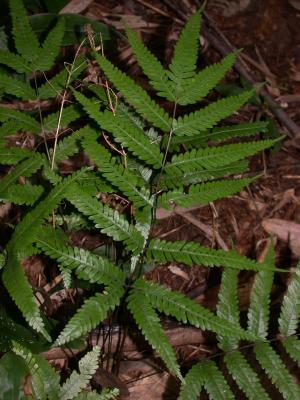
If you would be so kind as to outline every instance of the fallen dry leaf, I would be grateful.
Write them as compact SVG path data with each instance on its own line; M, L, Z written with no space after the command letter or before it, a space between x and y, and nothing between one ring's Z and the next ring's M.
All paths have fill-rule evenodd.
M272 235L276 236L281 240L289 243L291 251L293 252L295 256L300 256L300 224L291 221L280 219L272 218L263 220L262 225L266 232Z

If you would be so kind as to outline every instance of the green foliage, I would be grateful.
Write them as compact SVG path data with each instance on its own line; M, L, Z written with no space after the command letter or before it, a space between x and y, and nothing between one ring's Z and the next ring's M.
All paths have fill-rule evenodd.
M238 349L242 341L255 342L253 357L286 399L299 398L299 391L280 357L266 341L269 336L270 293L276 269L272 253L262 264L239 254L234 250L226 251L204 247L195 242L179 241L172 242L152 238L156 207L188 206L208 203L237 192L255 179L234 176L247 170L247 158L274 145L279 139L251 140L251 136L268 131L268 123L260 121L233 126L215 127L219 122L239 109L253 94L253 90L213 102L205 107L193 106L194 112L188 114L182 106L194 105L211 91L233 65L237 54L230 54L218 63L199 71L197 67L201 12L195 13L184 28L176 44L172 61L168 69L147 49L134 32L128 28L127 35L138 62L158 96L166 98L174 111L170 114L143 89L102 55L93 50L92 57L115 87L106 92L102 87L82 85L70 90L70 84L81 75L87 64L86 57L77 57L54 75L51 71L59 54L64 35L64 20L60 18L41 45L29 22L21 0L11 0L10 5L16 54L1 50L0 62L16 72L13 76L0 72L0 85L6 99L33 100L38 106L29 112L0 107L0 155L4 173L0 181L0 200L19 205L20 218L16 220L1 259L1 277L3 284L29 326L55 346L64 346L87 335L94 328L105 321L116 319L128 309L142 333L169 370L183 381L179 399L196 399L203 388L211 399L233 399L233 394L225 378L229 373L248 398L268 398L245 354ZM26 341L19 324L12 322L6 332L3 347L23 358L31 375L34 394L37 399L107 399L115 397L116 391L99 393L89 390L88 384L98 365L99 349L95 348L79 362L79 372L73 372L63 385L59 386L59 376ZM141 276L147 264L167 263L224 267L216 314L180 293L147 281ZM83 292L81 305L67 322L56 321L54 330L46 310L38 304L22 264L27 257L38 253L57 264L65 288L79 286ZM216 334L219 349L226 352L222 369L217 359L200 362L191 368L184 380L174 351L162 327L160 313ZM299 363L299 343L294 336L298 329L300 280L298 267L284 297L278 324L283 345L293 359ZM239 271L245 269L256 273L248 314L247 331L241 326L237 297ZM68 237L76 230L82 227L102 237L113 250L105 255L101 246L92 252L72 244ZM11 146L6 137L20 132L33 133L34 150ZM37 110L43 103L47 99L53 106L46 116ZM241 136L248 137L247 143L217 143ZM114 90L120 92L113 107L108 97L114 96ZM62 170L62 161L69 163L72 174ZM50 71L44 80L35 74L39 71ZM82 115L87 125L80 128ZM60 101L60 110L53 108ZM250 393L249 384L256 386ZM79 152L78 160L71 158Z
M81 359L78 364L79 372L73 371L69 378L60 386L60 378L56 371L55 371L41 355L33 353L25 347L15 342L13 344L13 352L24 360L26 366L31 374L32 382L32 388L36 399L41 400L52 400L93 399L113 399L117 395L117 391L113 391L109 392L105 391L100 395L93 391L87 391L85 390L98 367L98 361L100 353L100 348L96 346Z

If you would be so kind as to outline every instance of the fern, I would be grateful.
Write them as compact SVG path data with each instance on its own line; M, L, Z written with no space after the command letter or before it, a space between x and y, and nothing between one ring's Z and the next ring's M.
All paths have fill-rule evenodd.
M241 94L236 96L232 96L215 102L200 110L195 112L179 118L176 122L174 130L175 134L179 136L190 135L194 135L200 131L204 131L213 127L219 122L230 115L239 108L253 96L253 91L246 91Z
M289 284L287 292L284 297L281 309L279 320L279 330L281 334L285 336L289 336L294 335L297 331L299 321L300 313L300 263L298 263L296 271L290 284Z
M296 384L280 358L268 343L260 343L255 345L254 349L256 357L261 366L268 376L269 378L286 400L287 399L296 399L300 397L300 387Z
M188 265L202 265L211 267L214 266L222 266L230 268L254 270L266 269L266 270L270 269L274 270L274 268L270 268L268 265L260 264L241 255L233 251L227 251L211 249L203 247L196 243L180 241L173 242L169 242L162 240L154 239L149 244L147 253L148 259L156 260L160 262L174 261Z
M115 210L110 209L109 207L100 203L94 198L88 195L78 186L73 185L72 189L65 195L71 203L75 205L76 208L94 222L95 226L101 230L101 232L113 237L114 240L119 241L124 241L129 249L134 253L139 253L143 246L143 239L139 232L131 225L128 222L122 215Z
M234 176L247 170L247 158L274 145L276 140L251 140L251 136L268 131L267 122L244 123L234 126L216 127L218 123L240 108L254 94L253 90L213 102L188 114L182 106L194 104L207 95L233 65L237 54L231 54L212 66L199 71L197 67L201 12L193 15L179 37L169 70L147 49L132 30L127 29L127 35L138 62L157 95L172 102L173 112L169 113L141 87L104 57L93 52L92 56L126 102L118 101L113 113L104 89L99 85L81 85L81 92L69 87L87 66L85 57L78 57L55 75L51 75L33 91L34 72L51 70L59 53L64 30L64 20L60 19L41 45L30 27L25 9L20 0L10 0L15 48L19 54L0 51L1 63L23 75L13 77L0 72L0 85L5 93L23 100L36 99L38 107L46 98L54 105L63 98L60 113L54 107L46 117L33 110L29 113L2 107L0 111L0 145L1 165L15 165L0 181L0 200L27 206L19 207L21 216L9 238L1 258L1 275L4 286L29 325L55 346L63 346L86 335L113 314L117 320L129 310L146 339L171 372L183 381L178 399L196 399L203 389L211 399L233 399L233 394L226 379L229 374L248 399L269 399L248 359L248 353L238 350L242 340L255 344L251 362L258 363L285 398L300 398L298 389L279 355L266 341L269 336L270 293L275 272L284 270L275 267L273 254L261 264L239 254L234 250L226 251L206 248L197 243L182 241L171 242L152 238L156 208L205 204L237 192L255 179ZM56 340L52 343L47 315L38 305L21 263L25 257L38 253L54 259L63 281L61 287L69 288L75 283L85 289L81 305L60 331L55 330ZM88 384L98 365L99 349L95 349L81 360L78 372L73 372L61 387L57 375L43 359L19 344L14 344L14 351L24 359L32 376L34 396L43 399L102 399L115 397L116 392L100 394L89 390ZM182 294L146 280L141 276L147 265L167 262L223 268L216 314ZM183 380L175 352L164 331L159 317L160 312L178 321L216 334L218 348L223 352L218 359L201 361L191 368ZM289 355L299 364L299 342L296 337L299 319L299 265L285 295L279 321L280 340ZM69 244L68 235L83 227L92 233L96 231L108 236L115 254L106 258L103 248L96 248L94 252ZM245 269L256 273L247 319L240 318L238 306L238 272ZM5 138L20 131L35 134L35 151L13 147ZM80 155L80 163L75 163L76 172L64 179L60 163L76 154ZM212 145L235 137L248 137L248 142ZM81 127L81 107L84 111L85 127ZM74 121L79 129L73 133Z
M167 132L171 129L172 121L165 111L153 101L147 93L139 86L133 82L130 78L115 67L109 61L99 54L95 53L95 58L98 63L105 73L113 83L122 93L126 99L142 116L156 127L161 129L166 132Z
M185 79L193 77L195 74L197 58L198 58L199 33L200 29L201 15L200 10L191 16L186 25L183 29L177 42L174 49L174 54L169 68L172 73L171 77L175 82L181 86L185 83Z
M220 198L224 197L240 192L242 188L250 184L254 179L238 179L234 180L228 180L212 182L190 186L187 194L182 190L177 190L166 192L158 198L158 205L163 208L170 209L172 205L175 205L183 207L187 207L199 204L207 204Z
M31 88L28 84L28 83L22 81L21 79L12 77L7 74L1 71L0 76L0 87L4 92L8 94L13 95L23 100L34 99L35 99L36 95L34 89Z
M5 195L11 187L11 185L15 183L20 177L30 177L34 172L40 168L44 161L42 157L37 154L34 154L31 159L27 159L19 163L15 170L10 173L4 177L1 181L0 193L0 197L5 197Z
M108 289L102 294L98 293L86 300L82 306L67 324L56 340L55 345L61 346L62 345L73 340L81 337L96 327L99 323L105 319L109 310L113 310L119 303L123 292L118 286Z
M58 398L59 376L42 356L36 354L32 354L29 350L22 346L18 343L14 342L13 345L13 350L15 353L23 358L30 372L32 380L32 385L36 398L43 400L55 400Z
M229 372L239 387L245 394L249 400L270 400L270 399L260 382L257 375L252 368L244 356L238 351L234 351L226 354L224 360Z
M157 350L160 356L163 360L170 371L176 375L181 379L181 375L179 367L176 360L176 355L167 338L162 328L157 314L148 299L146 294L139 290L141 281L137 281L134 288L128 297L128 307L142 332L147 340L155 350Z
M150 83L157 92L157 96L158 95L167 99L171 101L176 101L176 95L169 79L167 71L163 68L161 64L157 59L146 47L138 38L137 34L131 29L127 28L126 32L128 40L134 52L137 59L138 63L147 77L150 79Z
M161 165L162 159L162 155L159 150L158 146L153 145L142 130L128 118L124 119L124 115L117 113L116 115L112 116L111 112L100 113L97 105L80 93L75 91L75 96L79 102L83 105L86 112L104 129L113 134L116 141L121 143L124 147L128 148L131 152L142 160L157 168Z
M38 52L38 58L37 69L42 71L46 71L50 70L54 63L60 51L60 48L65 31L65 22L63 18L60 18L57 23L55 27L49 32L43 44L40 48Z
M41 129L39 123L35 119L21 111L14 110L0 107L0 122L11 122L11 124L3 129L3 125L1 126L0 131L0 137L5 136L9 136L7 135L13 134L20 130L32 132L32 133L36 134L40 133Z
M234 336L238 338L253 339L255 336L250 335L241 329L239 326L229 322L216 316L208 310L189 299L179 292L172 291L162 286L152 283L148 283L142 280L137 280L135 284L135 288L144 294L152 306L158 309L159 311L171 316L184 323L188 322L192 325L199 327L203 330L211 330L217 333L225 332L223 334Z
M98 359L100 355L100 348L96 346L93 350L85 355L79 362L79 374L75 370L68 379L63 385L60 389L59 396L59 400L71 400L77 395L84 389L85 389L98 367Z
M118 165L116 160L112 158L110 152L101 145L96 142L97 134L92 131L84 139L82 143L85 150L91 159L100 169L103 176L125 194L129 199L135 203L137 207L142 207L153 204L153 200L150 199L150 191L144 188L139 189L136 177L133 175L121 165Z
M25 8L21 0L11 0L9 1L13 27L12 32L14 37L15 45L16 49L21 56L28 62L33 63L38 59L39 43L37 37L33 31L29 23L26 12Z
M198 169L198 170L221 167L233 163L274 145L276 141L272 140L261 140L263 141L249 142L246 147L245 144L233 144L225 145L220 147L195 150L178 155L174 155L171 161L165 165L165 172L169 175L177 175L181 172L182 173L187 172L193 169Z
M181 105L185 105L192 104L200 100L206 96L216 85L224 76L227 72L233 65L236 59L236 53L230 53L220 62L206 68L198 73L193 77L185 81L180 94L178 102Z

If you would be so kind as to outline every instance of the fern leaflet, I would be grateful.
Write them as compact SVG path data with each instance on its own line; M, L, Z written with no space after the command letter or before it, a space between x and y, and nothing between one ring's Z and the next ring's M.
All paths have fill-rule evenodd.
M270 295L272 287L273 282L274 272L270 270L269 271L263 270L265 271L260 271L256 274L255 279L254 285L251 292L250 304L248 312L248 330L257 336L263 339L266 339L268 331L269 316L270 310ZM265 260L265 264L269 265L270 268L274 267L275 259L275 254L273 246L270 246L268 253Z
M20 0L10 0L10 10L12 21L13 26L12 31L14 38L15 43L15 47L19 54L27 61L32 62L36 61L38 56L39 46L39 42L29 23L26 11L22 1Z
M152 306L167 315L169 315L184 323L188 322L195 327L199 327L203 330L212 330L212 331L220 334L222 333L233 336L237 338L252 339L256 336L249 334L237 325L216 316L212 312L191 300L179 292L168 289L160 285L141 280L136 280L135 287L136 289L141 291L145 295Z
M207 95L225 75L227 72L233 65L236 59L236 53L230 53L218 63L212 65L207 67L185 82L179 95L178 103L181 105L187 105L195 103L199 101Z
M204 387L208 394L210 399L217 400L234 400L234 396L231 390L222 373L213 361L204 361L201 365L201 374L204 381Z
M142 116L156 127L168 133L171 129L172 121L165 111L154 102L147 93L130 78L125 74L115 67L106 59L102 56L96 53L94 53L96 60L105 73L115 86L119 89L126 99Z
M217 315L221 318L231 322L237 325L241 324L240 323L239 318L239 311L237 294L238 276L238 270L227 268L223 271L221 285L218 297L219 301L217 307ZM232 350L238 346L238 340L232 336L226 335L222 335L222 333L218 335L218 346L223 350Z
M210 267L215 266L222 266L230 268L253 270L271 269L268 265L258 263L239 254L233 251L216 250L200 246L198 243L179 241L171 242L155 239L150 241L147 253L148 260L149 259L155 260L164 263L164 262L173 261L191 266L194 265L202 265Z
M207 204L223 197L226 197L241 191L241 189L250 184L254 180L252 179L247 178L243 179L227 180L206 183L195 185L189 187L188 193L184 193L183 189L166 192L158 197L158 206L168 209L172 209L172 205L177 205L183 207L188 207L199 204Z
M58 400L59 376L56 372L48 363L42 356L32 353L27 349L19 344L20 343L13 342L13 349L14 353L23 358L30 372L32 380L32 385L36 398L42 400Z
M117 241L124 241L129 249L133 251L133 253L139 253L143 246L143 239L140 233L131 225L128 222L123 215L105 205L101 204L94 198L88 195L77 185L73 185L72 190L69 190L66 194L67 199L81 212L94 222L95 226L101 230L101 232L113 237Z
M281 311L279 319L279 330L281 334L285 336L289 336L294 335L297 331L300 314L300 263L299 261L296 271L293 276L292 280L289 285L286 293L283 300Z
M99 323L105 319L109 310L113 310L119 303L120 299L123 294L123 288L116 286L105 290L103 294L98 293L86 300L79 310L76 313L67 324L56 340L54 345L60 346L73 340L81 337L96 327Z
M35 99L36 95L34 89L27 83L22 81L21 79L10 76L3 72L0 72L0 88L6 93L17 97L22 99L23 100Z
M156 89L158 95L167 99L170 101L176 101L176 94L173 89L169 81L168 74L159 61L147 48L139 39L136 33L131 29L127 28L126 31L127 37L137 59L139 65L142 69L146 76L150 79L150 83L154 89Z
M260 382L257 375L253 370L250 365L242 354L238 351L233 351L226 354L224 358L225 363L228 370L233 378L236 382L239 387L245 394L249 400L270 400L270 398L265 391Z
M100 355L100 348L97 346L95 346L92 351L86 354L79 362L79 373L75 371L70 376L60 389L59 394L59 400L70 400L79 394L82 390L86 388L90 380L95 373L98 367L98 359Z
M286 368L281 359L272 348L268 343L261 342L255 345L254 350L257 359L261 366L268 376L272 382L283 396L286 400L292 399L296 399L300 398L300 389L298 385L294 382L292 376Z
M111 153L96 141L98 135L92 130L89 135L86 135L82 142L83 147L88 156L94 161L99 168L103 176L126 195L137 207L144 207L148 205L152 205L153 201L150 197L150 193L149 189L143 188L139 189L137 183L138 183L136 177L123 167L122 165L118 164L116 159L111 157Z
M200 364L195 364L189 371L185 377L184 376L184 381L181 386L179 395L178 400L197 400L201 391L203 387L204 382L203 378L201 374L202 369Z
M210 129L223 119L229 116L238 109L253 96L253 90L249 91L246 91L239 95L235 96L231 96L227 98L219 100L209 105L204 108L187 115L183 117L179 117L174 128L175 135L182 136L187 135L187 136L196 134L200 131L205 131L208 129Z
M18 128L12 132L7 132L7 131L1 134L1 136L3 136L15 133L18 130L27 131L37 134L40 133L41 127L40 129L40 125L35 119L23 112L11 109L3 108L0 107L0 121L2 122L10 120L12 121L12 128L16 123Z
M176 355L167 338L161 326L160 321L158 316L146 295L140 289L140 281L136 281L132 290L127 298L128 303L128 307L134 318L139 328L143 333L146 339L157 352L165 363L169 370L181 379L181 375L179 367L176 360Z
M262 140L260 141L246 143L231 144L213 148L207 148L195 150L178 155L174 155L170 163L167 163L165 169L166 174L171 175L179 175L180 172L188 172L194 169L204 169L215 168L227 165L242 159L274 145L277 140Z
M197 59L198 57L199 34L200 30L201 16L200 11L198 11L191 16L182 31L179 38L176 43L174 50L174 54L169 68L172 73L170 76L174 81L177 85L182 86L185 84L185 79L193 77L195 73Z
M60 18L57 23L55 27L49 32L46 38L38 52L38 60L35 68L42 71L46 71L50 70L54 63L57 56L58 56L65 31L65 22L63 18Z
M28 63L24 58L17 54L9 52L10 51L2 50L0 48L0 64L3 64L13 69L19 73L26 73L31 72L31 70Z

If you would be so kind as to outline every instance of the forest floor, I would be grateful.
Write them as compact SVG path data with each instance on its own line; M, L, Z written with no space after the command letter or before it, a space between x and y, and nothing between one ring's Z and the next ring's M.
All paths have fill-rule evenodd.
M162 239L195 241L208 246L226 249L235 248L245 256L260 259L267 239L272 235L276 251L276 266L286 269L294 267L300 256L300 85L300 1L275 0L229 1L214 0L207 3L206 12L210 22L218 30L220 43L223 36L236 48L243 48L242 60L246 69L257 83L264 83L266 92L281 106L285 113L282 120L274 119L274 130L285 136L280 146L272 151L258 155L251 161L251 171L261 175L251 186L238 194L206 206L195 207L189 210L175 209L168 213L160 211L154 235ZM105 0L86 1L87 7L80 13L103 22L121 31L125 23L137 31L149 47L161 60L170 61L174 44L185 18L200 6L193 0L174 0L170 1L148 0ZM157 361L149 357L143 358L143 352L127 343L127 350L131 356L131 360L121 361L117 382L125 400L128 389L131 399L155 400L164 399L175 399L178 385L166 371L157 372ZM166 264L147 273L147 278L183 292L199 303L213 310L218 300L217 295L220 282L220 272L215 269L207 269L196 266L192 268L176 264ZM214 355L216 351L208 337L200 336L193 330L184 331L179 326L170 330L170 338L177 351L182 365L188 367L194 362ZM144 78L133 57L129 46L118 38L114 52L115 61L139 82L147 88ZM230 122L256 120L260 118L275 117L268 103L262 96L260 101L249 104L231 118ZM240 274L239 287L239 303L242 310L247 308L253 277L252 273L245 272ZM201 44L201 56L206 64L220 60L220 53L203 33ZM272 303L275 307L280 302L286 287L286 276L278 274L273 288ZM244 81L238 72L232 71L219 89L231 93ZM94 246L96 238L89 237L85 232L78 232L73 239L74 245L78 241ZM289 119L299 126L298 135L287 128ZM202 395L201 399L206 399L206 395Z

